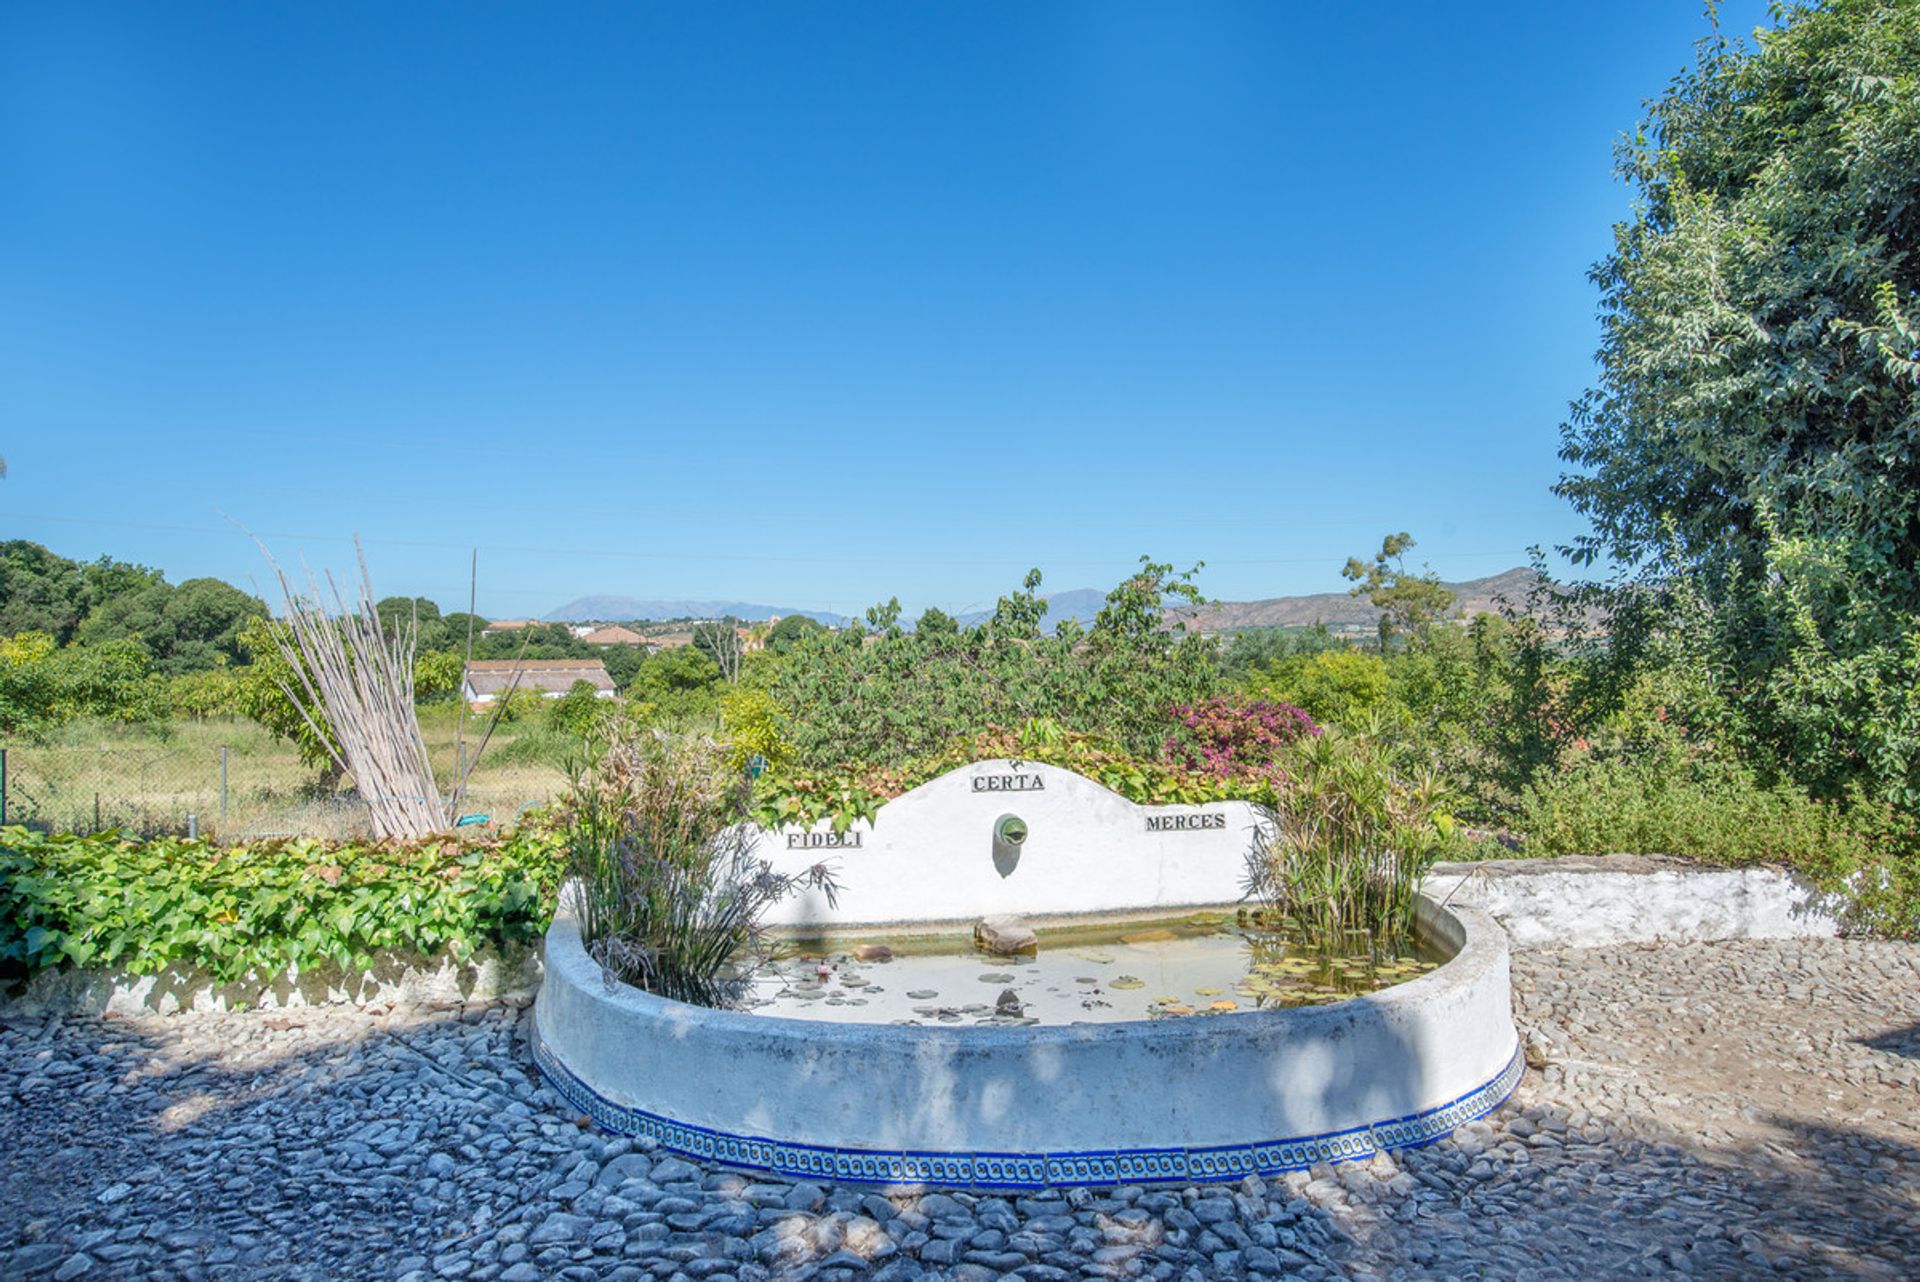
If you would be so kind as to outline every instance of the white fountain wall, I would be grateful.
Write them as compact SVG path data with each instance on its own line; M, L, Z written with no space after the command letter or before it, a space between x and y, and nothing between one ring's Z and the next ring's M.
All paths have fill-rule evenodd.
M1243 802L1143 807L1072 771L1041 764L996 760L964 766L886 803L873 822L863 821L836 835L828 823L761 832L760 852L786 873L827 861L841 885L836 906L820 891L793 897L768 914L771 925L829 927L903 923L968 923L983 916L1008 913L1037 917L1168 910L1232 903L1241 898L1247 855L1262 815L1253 805ZM995 842L995 825L1006 814L1025 820L1030 836L1015 852Z

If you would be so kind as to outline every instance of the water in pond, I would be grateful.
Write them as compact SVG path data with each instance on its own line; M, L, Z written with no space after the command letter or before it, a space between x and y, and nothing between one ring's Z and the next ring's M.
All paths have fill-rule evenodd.
M956 940L936 949L896 942L894 956L881 960L861 960L839 949L799 951L759 974L743 1005L757 1013L845 1022L1012 1025L1212 1017L1279 1007L1321 1004L1399 983L1435 968L1442 959L1414 945L1384 948L1360 935L1349 949L1333 956L1289 948L1281 935L1222 922L1136 929L1115 935L1051 942L1043 935L1038 956L992 957Z

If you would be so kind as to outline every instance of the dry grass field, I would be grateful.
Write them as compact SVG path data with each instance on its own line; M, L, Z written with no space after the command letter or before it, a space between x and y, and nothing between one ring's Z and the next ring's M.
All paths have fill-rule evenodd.
M65 727L47 742L14 741L7 746L7 820L68 830L120 827L139 832L185 831L191 814L200 832L233 839L271 835L355 836L365 831L364 809L349 790L323 790L318 772L302 763L295 748L247 719L180 720L152 728L86 721ZM565 783L564 747L523 722L501 725L473 775L463 812L489 815L495 825L510 823L522 810L553 798ZM435 774L443 789L450 788L457 772L457 707L441 705L421 709L421 720ZM470 751L484 725L469 717L466 733ZM225 752L225 790L222 786L222 748Z

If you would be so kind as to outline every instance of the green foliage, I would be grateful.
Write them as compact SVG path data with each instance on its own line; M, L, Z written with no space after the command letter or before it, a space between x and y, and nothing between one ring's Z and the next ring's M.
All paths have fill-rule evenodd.
M509 692L503 692L488 708L487 715L503 724L525 723L539 721L547 706L547 701L541 692L526 688L524 685Z
M417 703L443 702L455 698L460 690L464 667L461 652L449 649L435 650L418 650L414 662L414 694Z
M1244 683L1258 670L1290 658L1307 657L1326 651L1340 649L1345 643L1334 637L1324 624L1315 624L1308 627L1268 627L1244 629L1230 635L1219 659L1223 677L1236 684Z
M221 847L207 841L169 838L132 842L111 831L88 837L43 835L10 826L0 829L0 981L17 982L40 970L72 965L156 975L174 967L202 968L222 982L330 967L364 971L378 949L419 955L449 949L463 957L483 945L536 944L550 918L560 865L552 839L523 828L495 844L341 845L309 840L273 841Z
M1295 921L1310 942L1323 947L1339 947L1346 932L1357 931L1386 938L1410 935L1419 886L1431 864L1461 846L1443 785L1431 775L1409 780L1400 775L1380 746L1361 738L1331 732L1295 741L1285 770L1273 775L1273 836L1260 841L1248 888L1272 908Z
M737 685L728 690L720 700L719 712L728 752L728 763L734 769L744 771L753 757L760 757L769 769L777 769L791 761L792 749L781 734L778 709L770 695L764 690Z
M767 647L778 654L786 654L807 636L827 630L817 620L805 615L790 615L780 619L770 630L767 639Z
M566 624L559 623L540 623L524 628L484 635L475 629L473 657L480 660L543 659L565 658L582 659L601 658L600 651L574 636ZM446 647L464 651L466 640L463 629L461 636L445 638Z
M558 809L570 876L579 879L583 942L608 975L673 999L715 1006L730 1005L748 986L754 966L769 954L758 920L765 908L804 886L820 887L832 899L835 888L821 866L796 878L777 875L753 855L744 782L719 745L702 737L647 733L614 741L575 781Z
M1066 621L1050 636L1041 631L1047 603L1038 595L1039 571L1030 572L1019 590L1002 597L991 619L967 630L900 628L897 600L875 608L869 616L875 632L814 633L797 643L770 675L769 688L797 757L816 766L859 769L905 763L987 728L1041 721L1112 743L1140 757L1152 757L1167 732L1169 709L1209 695L1217 681L1212 642L1163 621L1164 601L1198 599L1189 571L1181 575L1143 558L1142 569L1115 588L1089 629Z
M313 701L300 675L278 648L266 618L252 619L242 630L238 641L251 662L237 671L239 712L297 748L304 764L320 772L326 783L337 782L341 774L337 760L339 753L323 713L312 707Z
M653 718L688 718L713 714L725 684L720 669L706 653L691 644L664 649L646 658L638 665L625 693L630 703L644 706Z
M1270 696L1303 709L1319 722L1357 728L1380 714L1388 704L1393 684L1386 659L1376 654L1346 647L1278 660L1257 671L1249 684Z
M1675 855L1722 865L1781 864L1796 869L1847 903L1853 927L1901 937L1920 935L1920 829L1911 816L1859 795L1837 801L1814 800L1789 782L1764 783L1751 768L1691 750L1675 736L1636 756L1582 750L1555 772L1544 774L1522 794L1515 819L1526 836L1522 854L1550 856L1632 852Z
M147 652L137 640L126 639L98 644L58 647L48 633L29 632L0 641L0 732L36 736L78 718L92 716L127 722L151 722L164 717L169 709L165 685L153 676Z
M410 626L416 628L416 642L418 651L458 646L464 653L465 635L450 640L438 604L424 597L394 597L381 598L375 605L375 612L387 634L395 635Z
M1384 650L1396 637L1421 636L1452 609L1455 598L1431 571L1410 574L1405 567L1405 553L1415 547L1415 539L1405 531L1387 534L1370 564L1349 557L1341 575L1356 583L1349 595L1366 597L1381 613L1378 628L1379 642Z
M158 571L101 557L93 563L81 563L56 555L41 545L23 540L0 542L0 636L33 631L49 633L58 645L70 643L82 621L95 609L117 597L162 581Z
M241 679L234 669L222 664L204 671L179 675L167 682L167 700L174 715L197 721L203 721L234 716L239 708Z
M76 640L91 644L137 639L148 649L158 673L169 676L208 670L221 664L240 662L244 655L239 636L251 619L267 617L266 603L215 578L196 578L171 586L156 573L144 581L127 574L128 584L96 602L76 632Z
M578 679L560 698L547 701L546 717L549 723L560 733L575 739L584 739L601 726L609 703L599 697L596 687L588 681Z
M1712 679L1706 698L1680 715L1712 723L1760 763L1831 797L1857 786L1908 809L1920 804L1920 723L1911 700L1920 599L1920 322L1914 245L1920 244L1920 8L1903 0L1835 0L1822 6L1786 8L1753 50L1713 41L1657 102L1618 162L1640 197L1635 218L1616 227L1614 252L1593 271L1604 301L1599 385L1578 402L1563 432L1562 456L1575 468L1557 487L1592 524L1569 552L1586 563L1611 559L1630 575L1608 594L1618 648L1654 664L1690 649Z
M959 630L958 622L949 614L935 606L929 606L921 615L915 625L915 631L931 634L957 634Z

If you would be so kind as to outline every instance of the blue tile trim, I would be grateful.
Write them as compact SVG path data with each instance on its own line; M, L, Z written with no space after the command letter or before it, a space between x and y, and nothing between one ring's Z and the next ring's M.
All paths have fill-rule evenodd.
M1317 1164L1362 1160L1392 1149L1422 1146L1446 1138L1460 1125L1492 1112L1509 1096L1525 1070L1521 1049L1493 1079L1444 1106L1367 1126L1327 1134L1221 1147L1042 1153L891 1152L806 1145L691 1126L604 1099L572 1073L545 1044L535 1028L531 1043L536 1064L554 1090L605 1131L654 1139L665 1149L710 1162L791 1177L831 1180L840 1183L1028 1190L1079 1185L1196 1183L1236 1181L1249 1174L1271 1176Z

